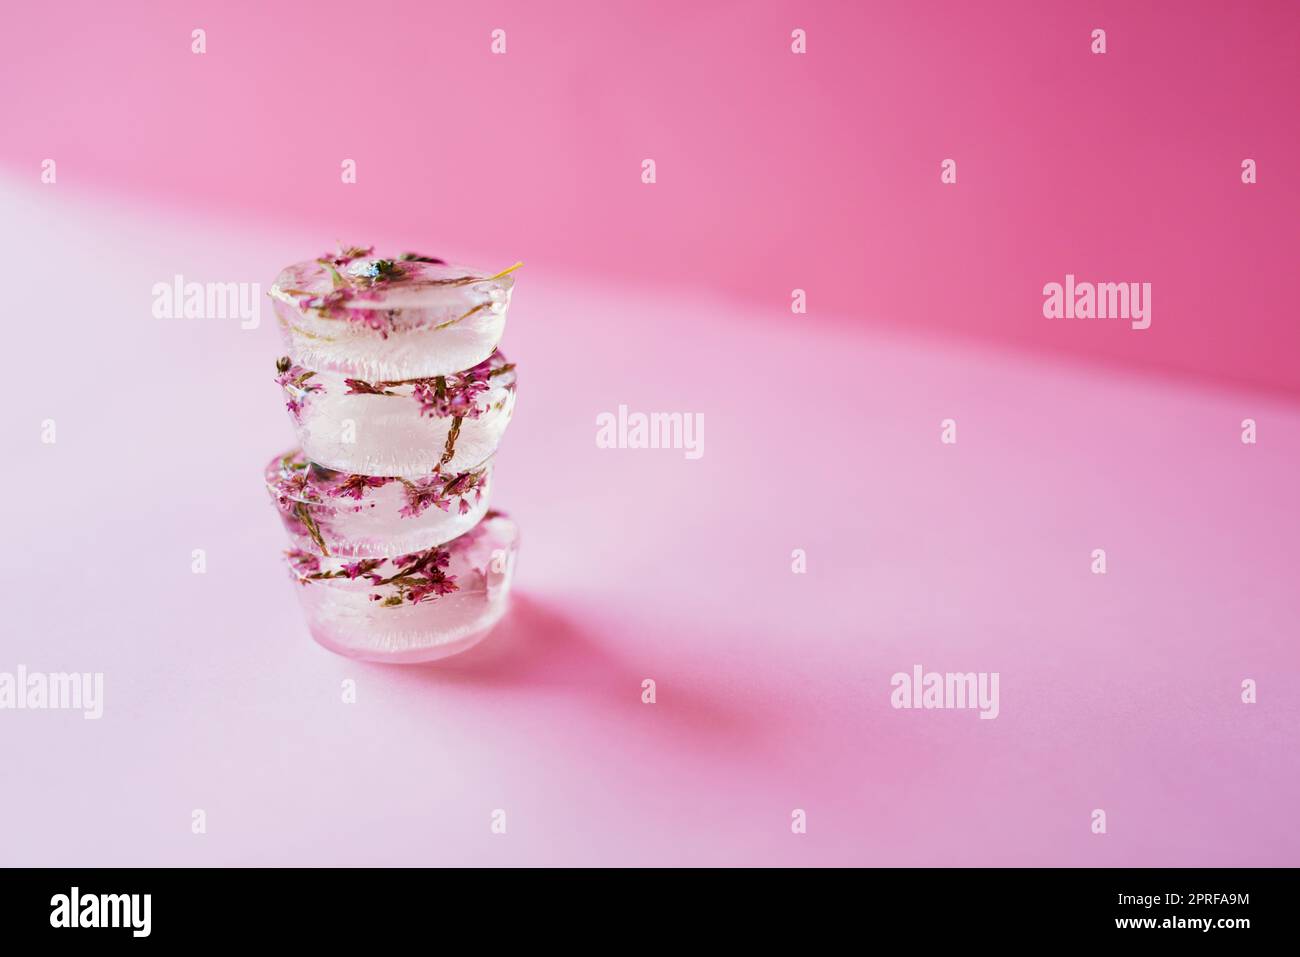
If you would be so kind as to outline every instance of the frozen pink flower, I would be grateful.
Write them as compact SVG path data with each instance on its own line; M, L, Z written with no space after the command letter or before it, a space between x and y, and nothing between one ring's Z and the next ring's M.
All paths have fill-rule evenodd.
M440 571L436 570L427 574L426 579L419 584L410 586L406 598L412 603L416 603L430 597L438 597L457 591L456 576L449 576Z
M450 503L444 492L443 480L436 476L432 479L417 483L409 482L405 485L406 503L398 512L403 517L418 517L432 505L444 511L448 510Z
M330 495L336 497L348 497L358 500L362 499L368 489L381 487L387 484L390 480L389 478L354 474L348 474L344 480L330 491Z
M364 576L373 580L378 577L370 574L383 563L383 559L364 559L359 561L345 564L342 570L348 579L354 579Z
M428 568L446 568L450 562L450 552L436 548L420 552L412 553L396 557L393 561L394 566L402 570L402 575L410 575Z
M443 489L444 494L450 497L465 497L472 491L479 491L481 499L481 487L485 479L485 471L471 472L466 471L450 477L445 482Z
M374 301L380 299L380 293L373 289L361 289L345 285L333 289L326 293L308 296L300 301L300 308L314 310L325 318L341 319L364 325L386 335L388 328L388 319L381 310L358 308L353 308L350 304L359 301Z
M347 387L345 395L373 395L392 396L397 394L384 387L382 384L377 386L362 380L351 378L345 378L344 382Z
M316 500L316 490L310 483L305 470L281 476L277 481L275 487L278 501L284 505L297 501Z
M466 514L471 509L466 497L472 492L476 495L475 501L481 500L485 472L481 470L477 472L464 472L445 477L440 475L418 482L404 481L406 496L406 505L398 511L402 517L418 517L432 505L449 513L452 500L459 498L459 514Z
M356 304L363 301L377 301L382 297L379 287L399 282L407 277L409 269L402 261L382 258L372 259L373 247L340 247L338 253L327 253L316 260L331 273L332 288L326 293L299 293L298 306L305 310L314 310L322 317L353 322L379 332L385 339L390 329L391 320L385 310L358 308Z
M461 373L419 381L412 392L421 407L421 414L441 418L446 417L477 418L483 410L477 405L477 398L489 389L488 376L476 374L485 364Z
M323 387L310 381L316 373L291 362L288 357L281 357L276 364L277 372L276 383L281 386L286 395L286 407L295 420L299 420L308 398L311 393L323 391Z
M289 561L298 572L303 574L319 572L320 568L319 559L311 553L298 549L292 549L285 552Z

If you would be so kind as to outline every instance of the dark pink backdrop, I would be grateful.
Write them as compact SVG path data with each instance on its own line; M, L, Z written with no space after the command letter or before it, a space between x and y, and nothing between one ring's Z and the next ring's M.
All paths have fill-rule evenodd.
M609 2L325 3L309 4L144 2L120 9L96 3L25 4L7 13L4 40L3 164L18 176L57 156L64 181L161 200L185 210L219 209L265 223L311 223L327 234L384 231L450 250L482 250L513 261L734 294L783 314L792 288L810 290L810 313L823 321L897 325L926 335L956 333L1295 393L1300 390L1300 332L1292 287L1300 210L1300 125L1296 120L1300 5L1293 2L850 2ZM1139 336L1105 324L1083 329L1040 320L1041 286L1068 273L1103 280L1150 281L1156 286L1154 326ZM643 158L657 161L658 184L634 189ZM942 159L958 161L958 186L937 189ZM339 189L341 159L357 160L358 184ZM507 55L489 55L489 33L506 28ZM808 55L790 54L792 28L808 31ZM191 28L207 29L208 53L190 54ZM1108 53L1090 53L1092 28L1108 30ZM1258 161L1258 184L1240 183L1242 159Z
M0 864L488 864L1293 865L1299 861L1297 467L1300 463L1300 340L1295 313L1298 3L136 3L50 3L8 8L0 35L0 257L6 264L1 494L6 505L0 669L104 671L105 716L0 710ZM439 666L404 669L356 664L313 646L279 563L284 538L259 481L265 461L292 441L271 364L282 348L266 308L259 328L150 316L157 281L262 282L337 239L440 254L495 268L523 259L503 348L520 367L519 411L498 457L494 502L519 519L523 537L514 608L489 642ZM1044 320L1041 287L1065 276L1153 283L1153 326ZM1000 717L891 709L889 676L919 663L929 670L1000 672ZM619 407L705 415L705 455L596 448L596 415ZM1093 27L1107 29L1108 53L1088 52ZM509 811L508 836L488 830L495 808ZM942 159L958 161L958 184L939 183ZM808 54L790 53L791 29L807 30ZM790 313L793 288L807 290L809 314ZM1094 548L1108 550L1108 575L1090 573ZM342 159L358 161L358 184L340 183ZM958 445L938 441L945 418L958 421ZM495 27L507 30L507 55L488 52ZM1245 157L1258 161L1259 184L1240 183ZM640 183L642 159L657 160L658 183ZM658 681L658 703L641 704L643 678ZM207 54L190 53L193 28L207 30ZM791 833L792 809L808 811L808 833ZM1107 835L1090 832L1094 808L1109 814ZM207 834L191 833L192 809L208 812ZM807 551L807 574L791 574L792 550ZM1258 444L1240 442L1246 417L1258 422ZM207 573L191 574L193 548L206 549ZM45 158L57 160L57 184L39 181ZM1258 682L1258 703L1240 701L1243 679ZM342 681L357 682L357 704L340 703ZM40 443L44 421L58 421L58 443Z

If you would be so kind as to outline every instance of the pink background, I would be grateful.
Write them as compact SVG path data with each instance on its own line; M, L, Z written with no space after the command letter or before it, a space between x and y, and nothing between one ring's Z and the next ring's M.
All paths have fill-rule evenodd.
M1300 344L1293 289L1299 217L1296 4L607 4L256 4L31 5L9 12L0 44L0 251L8 267L2 431L8 523L0 670L104 671L106 716L0 711L0 864L1299 864L1296 669ZM354 664L313 646L277 562L282 536L258 479L264 461L291 441L271 367L280 347L268 308L255 332L218 320L160 322L149 315L155 281L260 281L338 238L500 266L524 259L504 349L521 367L520 409L499 458L497 500L524 528L515 610L485 646L438 666L403 669ZM1070 271L1084 279L1153 283L1153 327L1044 320L1041 287ZM889 676L919 663L929 670L1000 672L1001 716L891 709ZM595 415L618 408L704 413L705 456L595 448ZM958 445L939 444L940 420L958 420ZM791 289L808 290L809 315L790 314ZM1259 444L1240 443L1242 418L1259 421ZM1089 833L1091 809L1107 810L1109 834ZM1089 53L1092 28L1107 29L1109 53ZM791 549L807 549L808 574L790 574ZM939 162L957 160L958 184L940 185ZM790 834L791 809L808 811L808 834ZM1258 185L1239 182L1244 157L1259 162ZM208 574L190 574L192 548L208 551ZM642 678L658 681L658 704L640 704ZM1259 704L1239 702L1242 679L1258 681ZM507 30L508 54L488 52L493 28ZM358 184L339 182L341 159L357 160ZM808 30L808 54L789 52L794 27ZM508 835L489 833L494 808L508 811ZM207 811L208 834L190 834L191 809ZM192 28L207 29L208 53L190 53ZM1108 552L1109 574L1089 573L1096 547ZM58 183L39 182L44 158L58 161ZM339 702L344 678L357 680L358 703ZM639 182L645 157L657 160L658 183ZM40 444L41 420L53 418L59 441Z

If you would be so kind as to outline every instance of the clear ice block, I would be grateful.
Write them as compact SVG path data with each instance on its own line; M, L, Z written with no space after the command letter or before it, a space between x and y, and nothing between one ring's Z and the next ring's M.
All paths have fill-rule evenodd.
M492 467L491 460L470 471L435 473L421 477L380 477L334 471L311 462L296 449L273 459L265 470L266 485L294 548L324 557L390 557L423 550L446 543L472 529L488 510Z
M312 371L283 357L277 364L277 382L282 386L303 454L310 461L337 471L368 475L426 475L433 472L460 472L474 469L493 455L513 414L517 379L514 368L498 351L472 368L447 375L413 379L368 381L329 372Z
M288 353L295 364L320 372L332 372L369 381L396 380L447 375L474 366L492 354L502 337L514 281L508 270L494 275L411 254L393 259L374 257L372 249L352 248L283 269L269 292Z
M407 555L350 561L336 558L327 559L302 549L287 552L287 563L313 639L331 651L356 659L398 663L429 661L462 652L483 639L506 611L518 540L516 523L499 513L491 512L473 529L443 546Z

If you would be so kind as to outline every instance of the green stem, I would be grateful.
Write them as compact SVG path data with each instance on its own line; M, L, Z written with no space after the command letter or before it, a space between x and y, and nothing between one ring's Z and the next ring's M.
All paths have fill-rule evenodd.
M444 452L438 466L438 471L453 458L455 453L455 445L459 435L463 417L454 415L444 448Z
M314 518L304 502L297 502L294 509L294 513L303 523L307 529L310 536L324 556L329 556L329 552L320 530Z

